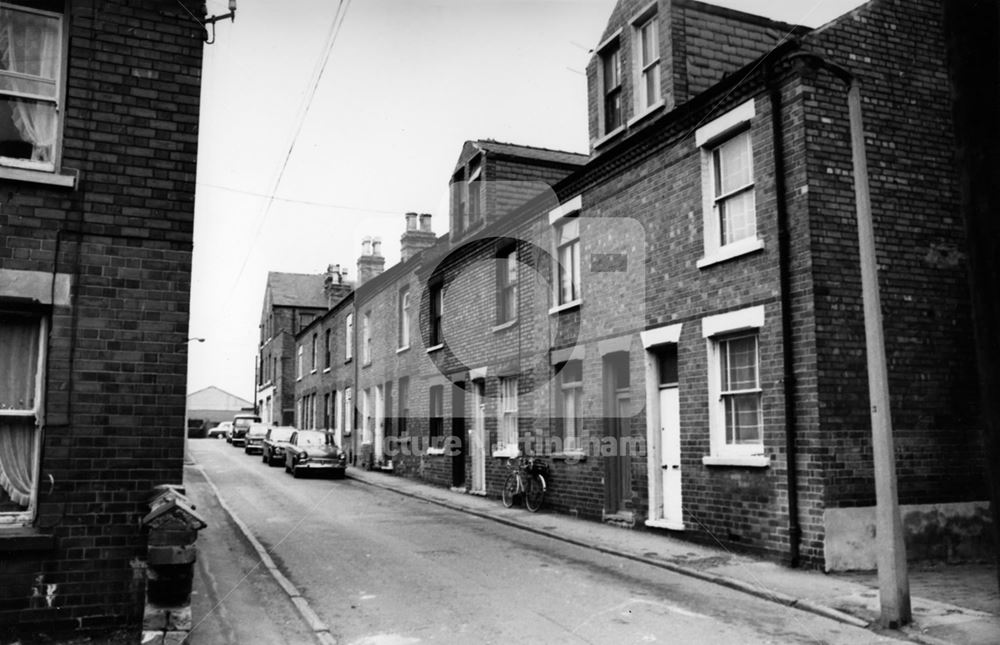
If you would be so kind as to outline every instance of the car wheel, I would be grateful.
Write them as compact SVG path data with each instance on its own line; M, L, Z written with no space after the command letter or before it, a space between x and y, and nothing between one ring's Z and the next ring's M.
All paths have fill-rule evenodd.
M284 469L286 473L290 473L291 471L291 469L287 462L287 460L284 467Z
M293 476L293 477L297 479L301 477L303 473L295 466L293 466L291 471Z

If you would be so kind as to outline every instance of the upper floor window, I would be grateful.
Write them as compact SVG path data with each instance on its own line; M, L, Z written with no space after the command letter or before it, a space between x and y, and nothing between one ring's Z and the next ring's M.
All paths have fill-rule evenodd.
M429 311L429 346L434 347L443 344L443 284L438 283L434 285L430 286L429 301L430 308Z
M469 225L468 194L464 174L464 169L460 169L453 177L451 186L452 190L453 212L453 216L454 228L460 232L465 231Z
M557 222L555 226L555 267L557 306L572 303L581 299L581 286L579 220L576 213Z
M501 250L498 254L496 268L497 310L497 323L501 324L515 320L517 316L518 259L516 246L509 246Z
M311 369L314 373L317 368L317 356L318 334L314 333L312 337L311 352Z
M60 152L59 141L60 98L62 89L62 18L60 14L7 3L0 3L0 165L32 170L53 171L57 169Z
M0 377L0 525L21 525L32 522L36 504L43 405L42 397L45 362L46 321L43 317L25 314L0 312L0 363L3 367Z
M408 286L402 288L399 293L398 336L398 347L401 349L409 347L410 343L410 291Z
M599 52L600 62L600 95L603 123L603 129L602 134L609 134L623 125L620 47L616 38Z
M660 84L660 59L658 35L657 13L641 17L634 25L635 83L635 92L636 114L641 114L659 103L661 99Z
M703 266L763 248L763 244L757 236L752 134L749 125L755 114L754 101L751 100L696 130L696 144L701 147L705 258L697 264Z
M371 312L367 312L363 314L362 327L362 338L363 364L369 364L372 360L372 345L371 322Z
M303 376L303 370L304 346L300 344L297 349L296 364L296 373L297 379L301 379Z
M348 313L345 320L345 360L348 361L352 359L353 355L353 344L354 340L353 327L353 313Z
M467 180L468 224L478 222L481 215L481 176L482 172L481 161L478 156L469 163L469 176Z
M332 357L331 352L331 330L327 329L324 333L324 368L328 370L331 366Z

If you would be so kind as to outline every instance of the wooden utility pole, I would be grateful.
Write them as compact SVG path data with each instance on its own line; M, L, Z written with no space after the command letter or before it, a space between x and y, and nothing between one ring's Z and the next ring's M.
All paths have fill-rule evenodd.
M876 495L876 538L878 577L880 594L880 622L885 627L896 628L912 621L906 555L898 499L888 382L878 278L878 267L875 247L859 83L853 75L848 82L848 99L860 258L868 376Z

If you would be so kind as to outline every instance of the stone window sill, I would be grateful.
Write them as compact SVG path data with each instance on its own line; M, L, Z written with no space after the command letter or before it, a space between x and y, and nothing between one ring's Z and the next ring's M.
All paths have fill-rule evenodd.
M744 240L713 250L704 257L697 261L696 266L700 269L764 249L764 242L757 238L752 238Z
M520 456L520 450L516 447L509 447L507 448L498 449L493 451L491 456L494 458L506 458L511 459L516 458Z
M771 460L769 456L761 455L755 455L737 456L702 456L702 462L704 466L723 466L746 467L760 468L769 467Z
M492 327L492 332L495 333L511 328L517 324L517 318L509 321L504 322Z
M582 303L582 299L577 299L572 301L553 307L548 311L549 315L554 315L566 311L579 308Z
M441 456L445 454L445 448L440 448L428 447L425 452L426 455L431 456Z
M429 354L440 350L443 349L444 345L443 343L428 347L426 351Z
M76 189L79 178L79 173L75 171L69 171L61 173L24 168L17 168L4 165L0 165L0 179L47 185L65 188Z
M587 456L582 450L568 450L566 451L558 452L551 454L551 458L556 461L564 461L571 463L585 462L587 460Z

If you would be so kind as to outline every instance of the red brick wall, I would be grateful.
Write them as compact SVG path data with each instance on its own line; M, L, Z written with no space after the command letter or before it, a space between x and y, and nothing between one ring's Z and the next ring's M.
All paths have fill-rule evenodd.
M112 1L97 7L85 2L69 2L70 22L67 94L64 109L63 167L81 171L76 190L1 179L0 186L7 197L0 215L0 268L65 273L74 277L70 307L57 307L53 313L47 377L47 419L41 465L38 514L33 531L53 536L51 549L10 551L10 532L0 528L0 639L15 627L21 631L136 627L142 611L142 577L137 585L132 562L145 556L145 539L138 524L154 484L181 483L195 166L202 47L201 30L176 2L139 3ZM37 582L57 585L53 608L34 606L29 600ZM198 11L198 3L187 2L188 10Z
M861 86L891 398L900 500L902 504L986 499L978 431L979 425L962 222L960 215L941 3L930 0L907 3L905 9L887 0L875 0L806 40L808 47L859 75ZM825 472L829 506L860 506L874 504L863 324L846 102L843 85L821 70L804 83L813 253L821 425L832 468Z

